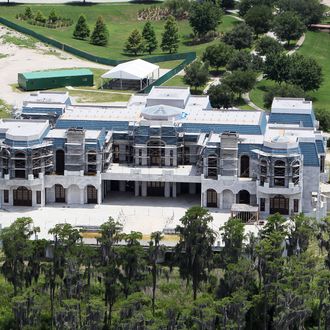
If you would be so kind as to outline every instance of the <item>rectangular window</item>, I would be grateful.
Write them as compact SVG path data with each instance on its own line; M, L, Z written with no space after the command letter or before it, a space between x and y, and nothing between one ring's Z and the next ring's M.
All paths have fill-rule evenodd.
M260 211L263 212L265 211L265 198L260 198Z
M294 212L297 213L299 212L299 200L298 199L294 199Z
M37 204L41 204L41 191L36 191L36 202Z
M285 186L285 179L283 178L274 178L274 186Z
M9 203L9 190L4 190L4 203Z
M321 155L323 156L320 156L320 172L323 173L325 172L325 156Z

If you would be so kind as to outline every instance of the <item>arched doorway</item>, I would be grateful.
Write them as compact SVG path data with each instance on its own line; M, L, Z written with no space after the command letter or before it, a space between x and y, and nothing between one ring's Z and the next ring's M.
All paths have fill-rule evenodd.
M94 186L90 185L88 185L87 188L87 203L90 204L97 204L97 190Z
M276 195L275 197L270 199L270 214L279 213L283 215L288 215L289 213L289 198L286 198L282 195Z
M152 140L147 143L147 153L149 164L149 166L160 166L165 165L165 143L160 140Z
M28 189L25 187L21 186L14 190L13 191L13 205L16 206L32 206L32 191Z
M223 209L229 209L231 208L233 203L234 203L234 195L232 191L227 189L228 190L224 190L222 194L222 201L223 201L222 205Z
M250 193L246 190L240 190L238 194L238 198L237 202L240 204L250 204Z
M58 175L62 175L64 174L65 164L65 154L63 150L60 149L56 151L56 174Z
M56 184L55 187L55 202L58 203L65 203L66 199L65 198L65 189L62 185L58 184Z
M212 189L208 189L207 192L207 207L218 207L217 198L217 193L216 191Z
M242 155L240 159L240 177L249 177L249 171L250 161L250 157L246 155Z

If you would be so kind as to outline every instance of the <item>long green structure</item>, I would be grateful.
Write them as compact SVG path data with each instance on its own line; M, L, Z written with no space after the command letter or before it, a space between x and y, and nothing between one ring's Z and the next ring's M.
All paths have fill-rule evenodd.
M50 89L68 86L93 86L93 72L88 69L74 69L70 70L63 70L41 71L27 72L18 74L18 83L21 88L27 91L39 90Z

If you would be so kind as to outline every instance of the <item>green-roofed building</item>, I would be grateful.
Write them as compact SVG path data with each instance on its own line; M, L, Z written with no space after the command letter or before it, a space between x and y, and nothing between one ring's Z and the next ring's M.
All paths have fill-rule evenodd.
M37 71L21 73L18 74L18 83L21 88L28 91L50 89L68 86L93 86L93 72L88 69L74 69L70 70L63 70L41 71Z

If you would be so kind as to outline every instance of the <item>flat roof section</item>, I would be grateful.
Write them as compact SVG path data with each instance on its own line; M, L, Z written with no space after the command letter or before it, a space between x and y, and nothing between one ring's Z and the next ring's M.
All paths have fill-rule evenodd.
M39 91L37 92L33 92L28 95L23 102L23 107L25 106L29 103L42 103L40 104L48 103L61 104L65 104L65 103L69 97L69 93L67 92L43 92Z
M297 114L311 114L312 112L312 101L308 101L303 98L283 98L275 97L273 100L271 109L271 113L276 113Z
M49 123L48 120L24 120L7 119L3 120L0 120L0 135L4 134L6 139L14 141L32 141L41 139L49 127Z
M93 75L92 71L88 69L75 69L71 70L61 70L41 71L35 71L31 72L19 73L22 75L27 79L35 79L54 78L72 76Z

